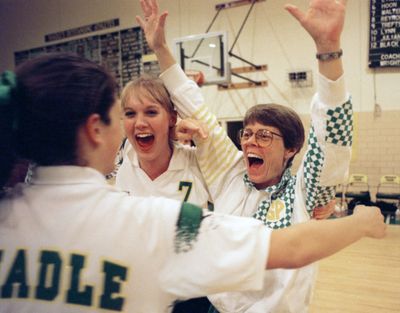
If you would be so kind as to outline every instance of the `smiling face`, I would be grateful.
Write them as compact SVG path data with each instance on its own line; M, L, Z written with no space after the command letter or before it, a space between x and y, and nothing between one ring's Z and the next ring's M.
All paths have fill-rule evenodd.
M283 138L275 135L273 135L272 141L269 146L265 147L261 141L256 139L255 133L260 130L268 130L271 132L281 135L279 129L271 126L266 126L258 122L255 122L247 125L244 129L253 133L247 140L241 140L241 144L244 155L245 162L249 178L255 185L259 189L264 189L279 182L283 173L286 168L287 161L295 154L295 150L285 148Z
M134 148L137 154L140 163L147 162L169 162L172 152L170 142L170 133L172 128L176 122L176 115L167 111L165 107L156 100L144 87L136 86L130 90L129 94L124 97L123 104L124 127L127 138Z
M245 131L248 130L241 143L244 154L247 170L250 179L258 189L264 189L279 182L285 169L290 165L296 153L300 151L304 142L304 128L299 116L294 110L289 107L277 104L272 103L268 104L259 104L249 108L245 115L243 123ZM259 131L258 140L256 140L255 135ZM275 133L270 141L268 138L271 138L271 133Z

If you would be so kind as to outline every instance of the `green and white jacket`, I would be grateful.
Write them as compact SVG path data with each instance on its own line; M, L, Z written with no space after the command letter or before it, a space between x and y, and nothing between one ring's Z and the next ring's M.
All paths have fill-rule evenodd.
M196 142L198 163L209 189L216 211L231 214L261 219L268 228L281 228L309 220L314 208L328 203L335 195L335 186L344 182L347 177L350 160L353 128L351 99L345 88L343 77L333 82L319 74L318 92L313 97L311 107L311 127L308 139L308 146L301 165L295 175L291 174L290 169L286 170L280 182L263 190L257 190L247 178L245 165L242 152L237 149L215 117L209 110L197 85L186 77L178 65L174 65L161 74L161 78L169 91L181 118L190 117L201 121L208 126L209 136L206 140ZM256 292L226 293L209 296L210 300L221 313L290 312L296 313L307 312L310 300L316 267L311 265L297 270L274 270L266 271L264 276L264 289Z

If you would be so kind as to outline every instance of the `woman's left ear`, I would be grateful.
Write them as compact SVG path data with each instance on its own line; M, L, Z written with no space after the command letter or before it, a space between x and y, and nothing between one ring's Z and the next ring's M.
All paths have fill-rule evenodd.
M291 148L289 149L285 149L285 153L284 155L285 161L289 160L291 158L298 152L296 148Z
M102 128L103 126L99 114L91 114L86 121L86 122L83 127L85 133L89 141L90 142L98 144L102 139Z

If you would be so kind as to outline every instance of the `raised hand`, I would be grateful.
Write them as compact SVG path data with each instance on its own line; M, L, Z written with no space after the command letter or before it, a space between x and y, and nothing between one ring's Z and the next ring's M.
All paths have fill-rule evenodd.
M173 55L166 42L165 33L165 24L166 18L168 14L166 11L159 15L159 8L157 0L140 0L141 5L144 17L136 16L137 21L143 30L145 34L145 36L150 48L154 51L157 57L159 64L161 72L163 72L176 63Z
M340 36L342 32L344 24L346 0L311 0L309 3L309 7L307 11L303 12L295 6L290 4L286 4L285 8L291 15L297 19L304 29L308 32L315 42L318 52L320 53L336 51L340 48Z
M145 34L145 36L150 48L155 51L166 46L165 29L165 23L168 12L166 11L159 15L159 8L158 4L156 0L140 0L141 5L143 14L144 17L136 16L137 21L143 30Z

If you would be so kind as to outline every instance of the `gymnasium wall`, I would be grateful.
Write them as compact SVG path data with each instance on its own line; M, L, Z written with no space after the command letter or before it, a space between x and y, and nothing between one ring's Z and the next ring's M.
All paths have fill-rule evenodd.
M218 91L216 86L203 87L205 98L212 111L222 120L236 120L242 117L246 109L257 103L275 102L290 106L307 119L310 99L316 89L317 67L313 42L299 25L283 8L285 3L290 2L305 10L309 0L268 0L256 4L236 44L233 52L256 64L268 64L268 71L252 75L253 79L268 80L268 87L225 91ZM369 0L352 0L347 3L347 17L342 39L344 54L343 58L348 88L352 95L356 119L355 124L355 142L350 172L361 172L369 174L371 184L376 185L380 175L394 173L400 175L400 128L399 124L400 112L400 68L386 68L371 70L368 66L369 10ZM0 0L0 70L13 69L15 52L45 45L44 35L119 17L120 27L94 34L98 34L137 26L134 16L140 13L139 0ZM205 32L216 12L215 6L224 0L160 0L161 10L168 9L169 15L167 22L167 38L170 43L174 38ZM242 24L249 5L222 11L210 31L227 30L231 45ZM288 71L311 70L313 83L309 88L293 88L288 81ZM232 67L244 66L241 62L232 59ZM92 34L69 38L75 40Z
M372 199L374 200L379 180L382 175L393 174L400 175L400 110L395 111L382 111L379 115L369 112L356 112L354 118L354 128L355 128L351 163L349 171L350 174L367 174ZM306 149L302 149L300 153L295 159L293 169L297 169ZM301 115L302 120L308 133L310 124L310 117L306 115Z

